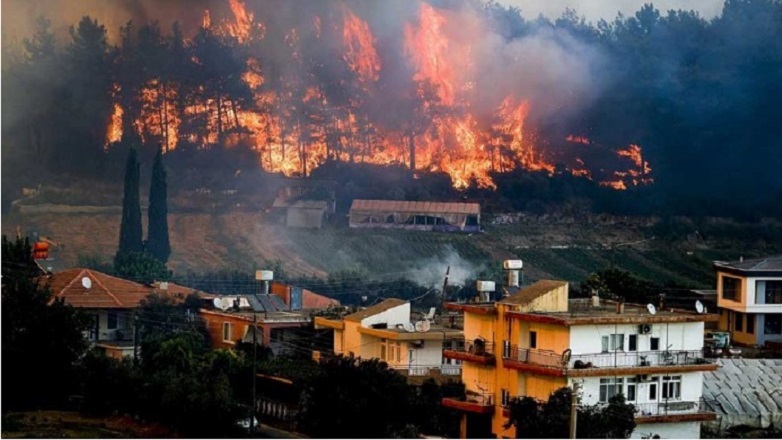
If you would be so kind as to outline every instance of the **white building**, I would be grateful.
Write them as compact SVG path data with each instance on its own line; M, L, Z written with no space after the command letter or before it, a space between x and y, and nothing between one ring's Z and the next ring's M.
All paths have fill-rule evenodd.
M410 377L447 376L457 379L461 372L460 362L449 359L444 360L442 355L444 346L458 345L463 338L461 330L447 328L432 323L433 316L425 317L418 321L411 321L411 311L409 302L397 299L388 299L378 304L339 319L315 318L315 328L330 328L334 330L334 353L366 359L376 358L385 361L389 366Z

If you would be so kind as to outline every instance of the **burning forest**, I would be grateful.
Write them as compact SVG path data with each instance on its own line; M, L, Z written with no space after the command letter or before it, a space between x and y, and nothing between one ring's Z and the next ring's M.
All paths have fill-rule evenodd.
M596 187L619 190L679 185L678 145L704 125L668 98L656 100L650 90L666 90L654 81L669 81L672 94L681 81L663 74L674 62L645 63L643 58L658 59L630 48L638 26L657 26L670 40L687 25L699 32L720 32L721 18L710 25L695 15L679 11L665 18L649 6L634 16L595 28L569 10L558 21L525 21L516 9L469 0L397 2L334 0L314 2L236 0L156 3L145 0L128 0L121 9L95 5L93 17L70 24L70 35L62 38L63 23L41 20L19 53L8 52L22 73L20 82L42 81L48 66L63 64L62 73L43 87L32 87L30 102L71 102L67 107L20 109L25 116L5 115L4 136L30 146L27 151L50 149L53 162L65 164L91 148L111 157L133 144L166 151L248 151L242 156L263 171L305 178L328 162L406 167L414 178L429 173L447 175L453 189L497 189L500 176L521 172L552 176L567 175ZM46 123L48 111L77 121L61 131ZM620 54L641 53L638 63L625 62ZM14 89L9 100L22 101ZM72 40L64 50L60 40Z

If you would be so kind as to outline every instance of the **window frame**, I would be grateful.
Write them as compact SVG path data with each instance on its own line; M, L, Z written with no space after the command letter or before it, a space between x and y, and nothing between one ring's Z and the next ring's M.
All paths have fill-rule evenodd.
M652 377L649 382L648 391L648 400L652 402L656 402L658 398L659 377Z
M108 312L107 315L107 329L110 330L117 330L119 327L119 317L117 313L115 312Z
M533 349L537 349L537 331L530 331L529 334L530 348Z
M233 325L232 323L228 321L224 321L222 324L222 338L223 342L233 342L231 338L232 335Z
M756 282L756 285L762 282L764 283L764 304L782 305L782 280L760 280ZM772 290L769 288L773 286Z
M632 402L637 401L638 381L633 377L628 377L626 383L626 391L625 396L627 401Z
M658 337L651 337L650 340L650 351L658 351L660 346L660 338Z
M611 398L618 394L622 394L624 386L624 377L611 377L609 378L600 378L598 398L600 403L608 403Z
M764 315L764 328L763 330L765 335L778 335L782 334L782 315L778 314L773 314L769 313ZM772 318L778 322L778 325L775 332L769 330L770 319L768 318Z
M755 314L746 314L746 333L754 335L755 333L755 322L756 318Z
M662 392L661 396L663 400L681 400L682 375L677 375L675 376L662 376Z
M742 332L744 331L743 314L738 312L734 312L734 323L733 328L734 326L734 331L738 332Z
M638 351L638 335L636 334L630 334L628 337L628 351L634 352Z
M721 278L722 279L721 286L721 299L728 300L740 302L741 300L741 279L732 276L722 275ZM726 296L726 281L730 279L730 296Z

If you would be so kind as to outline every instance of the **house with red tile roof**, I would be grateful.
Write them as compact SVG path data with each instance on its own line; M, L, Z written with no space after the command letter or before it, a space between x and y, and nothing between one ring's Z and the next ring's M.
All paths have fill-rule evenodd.
M93 316L93 323L85 337L96 346L104 349L110 357L119 357L134 355L134 313L144 299L154 292L171 295L182 299L195 290L165 282L146 285L115 277L93 270L77 268L51 274L46 279L49 283L52 294L51 302L61 300L74 307L82 309Z

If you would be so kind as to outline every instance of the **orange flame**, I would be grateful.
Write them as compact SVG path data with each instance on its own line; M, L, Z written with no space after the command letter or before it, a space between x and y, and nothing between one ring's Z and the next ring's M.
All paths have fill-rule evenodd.
M381 67L380 61L374 46L374 38L367 23L359 18L343 4L344 18L343 41L346 48L344 59L352 70L358 74L359 80L363 82L374 81L378 80L378 73Z

